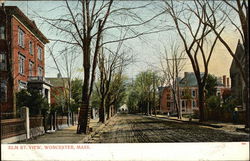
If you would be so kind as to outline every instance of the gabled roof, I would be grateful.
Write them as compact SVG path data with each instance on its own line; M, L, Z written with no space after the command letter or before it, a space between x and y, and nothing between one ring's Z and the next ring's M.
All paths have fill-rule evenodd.
M45 78L50 81L50 82L53 86L54 87L66 87L64 86L68 87L68 78Z
M44 43L44 44L49 43L49 41L42 33L37 27L34 21L30 20L17 6L4 6L5 12L6 10L7 15L13 15L19 19L17 20L19 20L34 34L38 39Z
M170 88L170 86L162 86L158 87L158 92L161 93L165 90L164 89Z
M243 64L244 60L244 47L240 41L239 39L235 53L236 58L237 57L241 64ZM230 76L237 74L236 75L239 73L239 69L234 59L233 58L230 68Z

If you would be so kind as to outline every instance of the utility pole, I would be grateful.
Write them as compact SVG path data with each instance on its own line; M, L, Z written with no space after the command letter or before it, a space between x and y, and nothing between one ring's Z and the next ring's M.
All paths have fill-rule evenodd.
M155 116L156 116L156 108L155 104L156 92L156 88L155 90L156 86L155 77L155 73L153 73L153 104Z

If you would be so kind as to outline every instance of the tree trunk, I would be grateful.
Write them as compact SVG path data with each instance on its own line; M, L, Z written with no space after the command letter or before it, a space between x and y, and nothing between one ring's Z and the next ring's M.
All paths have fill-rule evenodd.
M111 112L110 106L105 108L107 109L107 121L111 116L110 112Z
M78 120L77 134L79 134L83 133L88 134L89 130L89 117L90 117L88 113L89 113L89 89L90 71L90 58L89 60L90 53L90 49L88 48L89 44L90 43L86 41L86 45L83 49L84 73L84 80L82 88L82 106L81 104Z
M88 134L89 130L89 104L85 103L84 105L83 103L80 109L78 121L77 134L81 134L82 133Z
M178 118L180 118L180 111L178 110L180 110L178 106L178 100L177 96L178 98L177 94L173 88L172 90L174 98L174 108L176 109L177 117Z
M204 94L203 89L205 88L200 85L198 85L198 91L199 95L198 96L199 100L198 98L199 113L199 121L202 122L204 121Z
M105 121L105 113L104 100L102 100L100 105L99 112L99 122L104 123Z

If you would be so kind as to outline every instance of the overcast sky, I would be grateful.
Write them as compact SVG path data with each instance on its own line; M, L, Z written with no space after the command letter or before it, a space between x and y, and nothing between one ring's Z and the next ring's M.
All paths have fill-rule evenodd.
M141 71L145 71L147 69L152 69L152 66L156 66L159 65L159 55L163 52L164 46L168 49L170 44L173 42L179 42L182 47L182 43L179 40L175 30L171 30L153 34L144 36L140 38L129 40L124 43L125 46L129 47L129 52L135 56L134 63L129 66L126 72L129 77L133 77ZM45 36L49 38L53 37L53 34L47 25L42 24L41 20L34 16L34 12L38 13L38 14L43 16L50 17L57 16L65 13L65 9L50 10L63 4L62 2L54 1L23 1L19 2L7 1L5 5L15 5L19 7L28 17L34 20L39 28L44 34ZM218 40L218 44L216 46L215 51L211 59L209 68L209 72L217 76L225 75L229 76L229 70L232 60L231 56L229 54ZM239 37L235 32L231 31L229 27L227 27L225 32L224 37L230 44L233 50L235 50ZM46 52L46 65L45 72L47 77L55 77L58 72L52 67L56 67L55 66L48 52ZM152 14L157 13L154 3L146 9L137 11L138 16L142 17L146 19L152 16ZM139 30L148 30L153 24L159 26L172 22L166 18L157 19L152 23L150 25L139 28ZM122 5L129 6L136 6L142 5L149 2L142 1L138 2L124 1ZM192 68L190 63L188 61L184 71L192 72ZM82 66L81 58L79 59L76 65L79 70ZM79 54L79 58L82 56Z

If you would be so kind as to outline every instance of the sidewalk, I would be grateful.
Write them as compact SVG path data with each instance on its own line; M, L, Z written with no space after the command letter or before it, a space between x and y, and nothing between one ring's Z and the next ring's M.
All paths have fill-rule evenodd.
M77 126L78 125L68 127L63 129L58 130L54 132L48 133L43 134L45 135L38 136L29 140L25 141L17 142L20 144L71 144L82 143L87 142L88 139L103 128L107 123L115 117L115 116L106 121L106 123L104 124L98 122L99 120L98 118L94 120L92 118L90 121L90 133L86 135L87 134L76 134Z
M150 117L153 117L165 119L176 121L184 122L189 123L196 124L200 125L205 126L216 128L217 128L228 131L233 132L239 131L239 129L244 129L245 127L245 125L243 124L224 123L223 122L209 121L199 122L199 120L197 119L192 119L190 122L189 118L184 118L183 116L181 120L176 118L177 117L170 117L169 115L169 117L165 115L153 115ZM240 131L244 132L241 130L240 130Z

